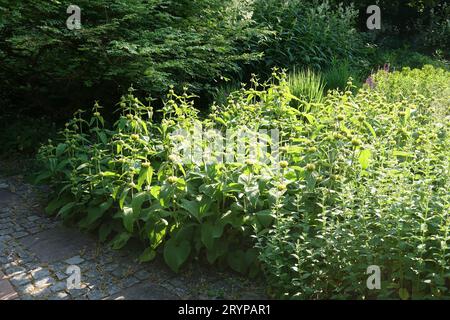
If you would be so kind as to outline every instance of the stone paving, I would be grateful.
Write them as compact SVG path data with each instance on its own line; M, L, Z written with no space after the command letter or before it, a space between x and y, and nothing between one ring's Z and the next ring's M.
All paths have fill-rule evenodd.
M70 299L83 300L111 299L115 300L132 299L138 300L169 299L265 299L263 285L255 283L231 273L214 271L206 266L194 263L189 266L180 274L174 274L159 257L151 263L139 264L136 259L138 253L128 249L119 251L111 250L108 246L99 244L96 238L72 228L64 227L59 220L46 216L42 207L47 189L33 186L24 182L21 176L0 179L0 300L20 299L25 300L66 300ZM70 274L66 273L69 265L77 265L81 271L81 289L67 289L67 280Z

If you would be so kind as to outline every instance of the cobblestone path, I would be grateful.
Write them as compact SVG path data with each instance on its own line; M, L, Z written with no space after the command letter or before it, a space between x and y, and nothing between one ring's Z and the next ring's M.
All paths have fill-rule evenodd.
M72 299L139 299L143 300L160 299L260 299L265 297L261 286L233 274L223 273L194 263L180 274L172 273L162 261L157 259L150 263L141 264L136 261L137 252L128 249L119 251L115 251L97 242L96 238L72 228L66 228L57 219L46 216L42 205L46 190L25 183L21 176L0 178L0 300L19 299L53 299L57 300ZM81 289L67 289L67 268L71 265L77 265L81 271Z

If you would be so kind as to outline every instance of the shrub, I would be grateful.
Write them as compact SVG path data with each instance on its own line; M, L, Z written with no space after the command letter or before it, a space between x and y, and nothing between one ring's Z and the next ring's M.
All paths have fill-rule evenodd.
M449 50L450 52L450 4L442 2L431 9L425 17L422 16L417 25L421 27L421 30L418 42L430 51L436 50L442 52L445 58L450 59Z
M290 163L295 166L299 161L313 164L311 174L290 184L282 203L272 208L274 223L269 233L258 235L260 256L274 294L278 297L303 299L438 298L449 298L450 270L449 258L450 222L448 215L450 201L449 186L450 132L449 73L427 65L423 70L406 70L390 74L381 70L375 77L375 89L363 88L354 96L351 91L330 94L321 107L312 109L311 120L304 124L296 139L303 142L288 152ZM369 265L378 265L381 269L381 289L370 291L366 286L366 271Z
M355 29L355 20L357 13L352 7L332 6L327 1L323 2L315 1L307 2L300 0L279 1L275 0L256 1L254 9L254 19L263 25L265 29L273 31L275 35L267 38L267 41L260 42L261 46L259 50L264 52L264 68L275 66L310 68L317 70L328 66L332 59L348 59L359 65L366 55L363 38Z
M371 0L362 0L358 1L350 0L331 0L332 4L354 5L359 12L358 23L358 31L367 32L366 22L369 15L365 12L369 6L376 4L381 8L382 14L382 26L381 30L371 31L377 43L382 44L384 47L399 48L405 45L411 46L413 51L418 51L432 53L437 50L442 51L444 55L448 56L450 41L450 21L449 19L450 7L447 0L413 1L393 0L379 0L375 2Z
M255 77L250 85L230 94L225 105L213 105L208 119L199 119L190 94L177 95L171 90L165 102L160 123L153 119L153 107L143 104L130 93L119 102L120 116L112 128L105 127L98 104L94 107L91 118L84 116L82 111L77 112L56 143L44 146L39 157L44 168L38 178L51 184L55 192L47 210L87 230L97 230L102 241L110 241L113 248L122 248L132 236L147 245L140 261L152 260L159 251L173 270L178 271L190 258L199 257L211 263L229 266L239 272L255 275L261 268L266 275L274 296L286 298L429 298L448 297L450 224L449 216L449 137L448 72L428 66L421 70L407 70L390 74L383 71L373 76L375 89L363 88L355 96L353 84L348 82L345 92L335 91L329 93L322 103L312 103L294 96L290 91L286 75L275 71L272 78L261 84ZM270 141L266 156L270 163L251 158L252 143L246 145L244 158L235 158L224 163L208 161L223 153L213 151L205 161L182 163L171 138L186 139L178 134L180 129L191 131L197 124L221 134L228 129L246 128L254 133L279 129L279 141L271 141L264 132L260 137ZM371 265L380 265L382 272L382 290L370 292L366 286L366 268ZM193 136L191 140L200 150L209 150L206 141ZM291 107L291 100L299 101L299 108ZM278 157L272 151L278 149Z
M37 118L33 118L22 116L21 117L13 115L0 115L0 143L2 147L0 151L0 157L9 158L16 157L19 155L25 156L33 158L37 150L37 146L56 134L56 126L47 117Z
M240 3L233 1L213 1L209 0L179 1L157 0L103 1L81 0L76 3L81 9L81 30L68 30L66 25L68 1L7 1L0 5L2 20L0 24L0 56L3 62L0 67L0 89L15 105L32 113L45 112L50 115L57 113L64 119L81 105L101 98L109 108L132 84L137 90L136 95L161 96L171 84L180 90L185 85L189 85L192 92L200 93L211 92L212 86L221 75L236 76L240 71L240 65L258 58L258 53L249 51L246 42L265 33L255 27L252 20L243 16Z
M396 70L401 70L405 67L416 68L421 68L426 65L432 65L437 68L440 68L449 70L449 62L442 57L438 56L428 56L414 51L410 48L404 48L402 49L390 50L386 50L378 49L372 60L372 64L377 67L382 66L385 64L389 64L391 69Z
M281 176L270 171L267 164L250 161L225 163L190 163L182 166L170 136L181 129L192 130L199 120L191 96L186 93L178 97L171 89L162 110L162 122L153 121L153 108L142 103L130 93L119 102L120 116L112 128L105 128L99 105L95 105L91 117L85 117L84 111L78 110L56 142L42 147L39 158L44 167L37 179L51 184L55 191L47 210L50 214L56 214L69 223L74 223L85 230L97 230L101 241L110 241L113 248L120 249L133 237L142 241L147 247L141 257L141 262L154 259L157 250L161 249L168 265L176 272L191 257L202 257L211 263L227 264L236 271L253 275L259 271L256 251L253 247L252 233L267 227L271 220L266 211L276 195ZM220 129L238 128L245 123L254 131L264 128L276 128L278 120L285 122L294 116L294 109L288 109L287 87L285 78L282 86L266 84L263 89L243 89L231 95L227 105L220 107L214 106L215 111L201 123L206 128ZM202 140L193 139L200 148L204 148Z

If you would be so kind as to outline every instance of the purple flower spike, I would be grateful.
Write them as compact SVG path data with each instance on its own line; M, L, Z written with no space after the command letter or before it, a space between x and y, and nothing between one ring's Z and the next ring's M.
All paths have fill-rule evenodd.
M373 80L372 76L369 76L366 80L366 82L365 83L371 88L369 89L373 89L375 86L375 84Z

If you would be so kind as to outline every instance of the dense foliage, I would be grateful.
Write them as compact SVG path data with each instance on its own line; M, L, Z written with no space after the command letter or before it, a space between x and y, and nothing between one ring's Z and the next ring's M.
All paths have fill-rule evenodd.
M66 119L68 111L95 99L101 99L111 105L132 84L144 94L161 95L170 84L180 88L189 84L193 92L210 91L213 84L223 76L239 75L239 63L245 63L256 58L259 54L248 51L248 40L264 34L252 22L241 14L239 2L204 0L182 1L156 0L147 1L139 0L90 1L82 0L75 2L81 9L81 30L69 30L66 25L68 1L34 1L0 1L1 20L0 25L0 90L11 103L35 113L44 111L48 114L60 110Z
M148 262L160 254L175 273L195 258L251 276L265 276L272 297L293 299L450 298L450 138L449 5L443 0L324 0L134 0L24 1L0 0L0 156L31 155L42 141L54 136L39 149L37 181L50 185L53 191L46 211L86 231L98 233L100 240L119 250L131 242L142 244L141 262ZM382 30L366 30L367 6L374 4L381 6ZM69 30L66 25L68 5L81 7L81 29ZM381 290L369 290L366 284L368 266L381 267ZM202 154L186 162L186 143ZM258 149L260 140L267 142L266 149ZM55 131L72 115L59 134ZM79 109L94 104L90 111Z
M450 46L450 6L447 0L361 0L357 1L349 0L332 0L331 3L342 3L346 6L352 4L359 10L358 30L366 30L366 21L369 14L366 13L368 6L376 4L381 8L382 22L382 28L375 33L376 42L389 47L398 48L406 45L414 50L431 53L436 50L441 51L448 59Z
M79 107L100 98L108 109L132 85L138 90L135 95L159 97L170 84L179 89L186 85L206 102L223 76L239 81L247 81L252 73L262 74L274 66L327 69L335 59L338 65L346 61L365 75L375 66L386 63L377 59L379 52L375 48L377 38L381 44L409 45L415 48L424 47L431 53L438 49L444 57L449 51L449 6L442 1L383 1L379 3L383 11L382 32L369 32L365 27L367 1L344 1L344 6L337 1L271 0L197 0L189 1L151 0L76 1L81 10L81 30L69 30L66 25L68 1L23 1L1 0L0 7L0 97L8 110L45 114L55 118L65 118Z
M366 60L367 50L364 45L364 37L355 28L355 21L357 14L353 7L333 6L326 1L311 1L293 0L289 1L268 0L257 2L254 13L254 19L263 24L266 28L275 32L276 35L261 43L261 49L264 53L263 61L266 67L277 66L308 66L315 69L320 69L330 65L333 59L344 60L351 60L354 64L367 67L368 61Z
M302 126L300 135L304 142L301 147L294 147L289 150L290 163L301 160L315 164L314 178L310 181L301 179L289 185L287 205L273 208L274 223L268 235L258 236L262 260L274 291L281 296L306 299L329 298L392 298L413 299L450 297L449 212L450 199L449 158L450 98L449 73L429 67L422 70L406 70L389 74L383 71L372 77L373 90L367 88L360 90L356 96L349 92L331 94L311 115L312 121ZM381 267L381 290L369 291L366 286L366 270L371 264ZM307 146L314 149L308 153Z
M406 70L391 74L381 71L372 77L372 89L365 87L354 96L350 81L346 92L332 91L322 102L312 102L292 96L285 74L275 73L269 82L260 85L255 78L251 86L232 93L224 106L213 105L209 118L200 120L188 94L176 95L172 90L165 100L161 122L153 121L153 108L143 104L130 93L119 102L121 116L112 128L106 128L98 104L89 117L80 110L62 133L59 140L42 148L39 156L46 168L38 178L50 183L57 192L47 210L87 230L98 230L101 241L109 240L114 248L122 248L132 236L147 244L140 260L152 260L160 249L168 265L176 272L191 257L201 257L212 263L227 264L238 272L256 274L262 266L276 297L311 298L399 298L448 297L450 224L449 216L449 99L448 72L428 66L422 70ZM253 131L280 129L280 160L275 168L269 164L250 158L250 146L246 151L247 158L223 163L207 162L183 164L173 144L180 129L191 130L199 120L203 127L223 131L245 126ZM369 291L365 284L367 266L376 264L383 270L381 291ZM200 148L207 148L206 142L200 139ZM291 100L297 100L296 107L291 107ZM266 157L275 160L270 152Z

